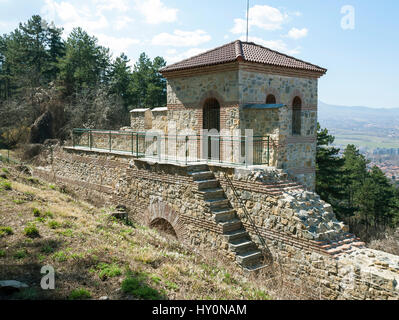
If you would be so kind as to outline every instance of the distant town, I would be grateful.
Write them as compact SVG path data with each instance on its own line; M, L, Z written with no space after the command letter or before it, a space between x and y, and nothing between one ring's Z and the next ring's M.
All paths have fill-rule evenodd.
M387 177L391 178L394 182L399 184L399 148L378 148L370 152L364 152L366 158L370 160L369 166L371 167L375 165L379 167L386 175Z

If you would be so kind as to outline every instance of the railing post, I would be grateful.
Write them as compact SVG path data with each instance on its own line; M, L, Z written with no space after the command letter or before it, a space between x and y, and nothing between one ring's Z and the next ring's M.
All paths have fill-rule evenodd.
M89 130L89 147L91 151L92 149L92 132L90 128Z
M73 148L75 148L75 139L74 130L72 130L72 140Z
M138 151L139 145L138 140L139 142L138 134L140 133L136 132L136 156L138 159Z
M131 139L132 145L132 155L133 153L133 131L132 133Z
M188 149L188 137L186 134L185 141L185 151L186 149L185 156L185 164L187 165Z
M267 161L269 167L270 165L270 136L267 136Z
M112 149L112 138L111 131L109 131L109 150L111 153Z

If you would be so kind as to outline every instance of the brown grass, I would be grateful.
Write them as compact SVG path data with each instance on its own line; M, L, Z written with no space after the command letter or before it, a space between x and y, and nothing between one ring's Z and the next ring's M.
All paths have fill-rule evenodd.
M0 226L12 227L13 233L0 238L0 264L0 280L17 280L27 283L31 290L23 297L43 299L67 299L73 289L86 288L94 299L104 296L114 299L135 299L135 297L126 295L120 290L123 279L134 271L145 275L147 285L155 289L166 299L267 299L266 287L257 282L253 282L232 262L217 256L213 257L184 246L172 237L149 228L136 224L129 226L120 221L112 220L107 216L111 209L106 207L98 208L89 203L75 199L70 195L55 190L45 181L35 181L15 170L7 164L9 172L8 179L12 186L11 190L0 189ZM54 267L56 274L55 290L42 290L39 285L41 277L40 270L43 265L50 265ZM120 269L122 274L102 280L99 276L99 266L102 262ZM29 238L24 233L24 227L34 224L41 235L35 238ZM33 208L39 209L41 217L34 217Z

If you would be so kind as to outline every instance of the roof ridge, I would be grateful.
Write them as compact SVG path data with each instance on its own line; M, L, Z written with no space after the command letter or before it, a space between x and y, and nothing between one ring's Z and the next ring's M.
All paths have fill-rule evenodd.
M200 56L211 52L227 46L232 44L236 42L238 40L234 40L236 41L233 41L223 45L217 47L203 52L193 56L187 58L179 61L172 64L168 65L158 71L162 71L163 69L171 67L175 65L180 64L184 62Z
M235 47L236 57L238 59L242 58L241 59L245 60L244 54L243 51L242 44L241 40L237 40L233 43L235 43Z
M243 41L239 39L203 52L166 66L159 70L161 73L187 69L214 65L219 64L237 62L252 62L272 66L279 66L287 68L311 71L319 73L321 75L326 73L327 69L311 63L277 51L253 42Z
M257 46L263 48L280 55L290 58L303 63L319 68L327 71L328 70L324 68L317 65L297 58L281 52L277 51L253 42L241 42L243 43Z

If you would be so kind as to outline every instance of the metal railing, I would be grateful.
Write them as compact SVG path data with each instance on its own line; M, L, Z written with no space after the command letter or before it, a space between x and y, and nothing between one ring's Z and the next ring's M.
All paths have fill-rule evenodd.
M72 143L73 147L79 147L95 151L96 150L129 154L137 158L147 158L155 160L188 164L197 162L220 163L235 165L270 165L271 151L272 142L269 136L256 136L250 137L246 136L224 135L187 135L183 134L173 135L164 135L160 133L154 132L115 131L109 130L87 129L74 129L72 132Z
M224 172L224 176L233 192L233 194L243 211L245 216L248 220L251 226L258 238L263 248L261 250L264 257L266 261L268 261L270 265L273 261L273 256L264 239L260 233L256 225L248 211L246 207L243 203L236 190L231 180L228 176L226 172Z

